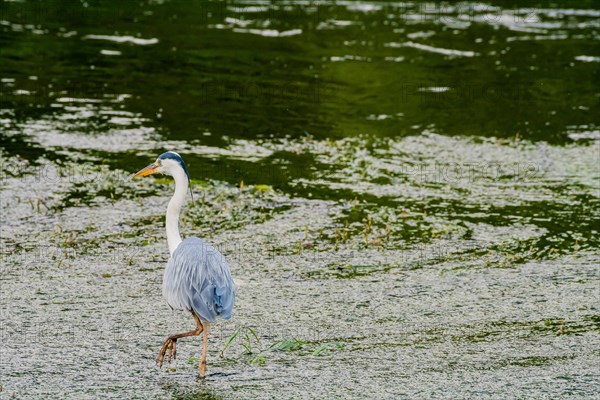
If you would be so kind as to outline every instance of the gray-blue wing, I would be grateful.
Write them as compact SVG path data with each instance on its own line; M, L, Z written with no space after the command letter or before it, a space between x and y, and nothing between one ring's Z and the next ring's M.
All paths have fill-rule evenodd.
M230 273L228 265L223 255L211 245L196 237L192 237L182 241L175 250L165 269L163 283L163 294L171 308L185 310L194 311L201 320L213 323L218 315L227 320L231 317L235 298L235 286Z

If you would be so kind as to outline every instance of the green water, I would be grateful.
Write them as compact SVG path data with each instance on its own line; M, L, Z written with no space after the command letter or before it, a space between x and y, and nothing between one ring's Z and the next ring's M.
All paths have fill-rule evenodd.
M0 207L2 216L0 286L0 398L501 398L594 398L600 391L599 267L600 181L599 72L600 6L594 1L544 2L427 2L53 1L0 2ZM161 294L162 274L168 255L163 225L164 210L174 187L169 179L130 180L130 176L166 150L176 150L186 159L193 181L194 203L188 203L181 222L183 235L199 235L218 246L227 257L239 289L234 319L213 326L206 383L195 381L201 340L180 342L177 362L159 371L153 361L166 335L193 327L190 316L170 311ZM222 358L218 355L234 332L236 336Z

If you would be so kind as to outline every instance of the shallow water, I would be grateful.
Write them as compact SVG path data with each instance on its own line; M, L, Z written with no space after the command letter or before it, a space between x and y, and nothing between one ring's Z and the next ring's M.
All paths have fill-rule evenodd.
M0 5L0 209L2 214L0 286L0 398L418 398L592 398L600 392L599 234L600 135L597 123L600 9L594 2L505 4L400 2L194 2L177 1L50 3L5 2ZM159 371L153 361L166 335L193 326L190 316L170 311L161 295L162 274L168 255L163 225L164 210L174 187L169 179L130 180L130 176L167 148L184 155L193 179L194 202L187 205L181 224L184 235L200 235L219 247L229 260L239 289L234 319L213 326L206 382L195 380L201 340L180 342L177 361ZM235 331L237 335L220 358L219 354Z

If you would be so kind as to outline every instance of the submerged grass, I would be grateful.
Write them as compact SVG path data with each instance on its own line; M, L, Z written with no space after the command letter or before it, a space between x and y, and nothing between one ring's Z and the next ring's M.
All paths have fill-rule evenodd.
M216 182L208 182L200 186L194 186L195 201L190 204L182 221L201 228L211 235L217 232L235 229L250 224L259 224L268 221L276 214L285 212L291 207L289 198L276 192L266 185L244 185L242 181L239 187Z
M265 344L265 340L261 341L254 328L248 327L240 327L233 332L226 340L219 356L224 357L224 352L235 343L243 349L240 355L246 357L246 361L251 365L264 366L268 364L271 352L298 352L303 355L319 356L323 353L342 350L346 347L340 342L323 340L317 341L309 341L292 338L286 338L273 341L269 344Z

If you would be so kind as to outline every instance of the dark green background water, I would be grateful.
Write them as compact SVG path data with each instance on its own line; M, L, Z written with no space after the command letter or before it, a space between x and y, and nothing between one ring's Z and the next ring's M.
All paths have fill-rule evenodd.
M6 393L62 398L100 395L158 397L181 393L232 398L302 397L307 389L317 397L351 398L371 392L373 398L500 397L509 390L524 398L591 396L598 389L598 311L600 107L600 3L593 1L536 2L424 2L58 1L0 2L0 134L2 222L2 383ZM241 286L235 324L255 327L263 349L248 356L240 344L226 360L208 359L215 372L207 389L191 385L192 363L180 362L177 372L159 373L149 367L162 336L189 323L184 316L174 325L160 299L160 279L166 256L162 226L164 207L172 188L163 181L130 182L129 176L167 149L181 152L190 168L198 201L189 205L182 222L185 233L201 235L222 247ZM37 323L39 330L81 332L89 325L88 314L128 339L72 335L76 350L64 352L58 332L23 342L18 333ZM268 351L272 341L298 339L293 351ZM318 358L311 353L323 343L345 348ZM233 328L225 324L211 351L215 352ZM197 346L182 345L180 353L193 356ZM96 370L80 365L90 358ZM256 366L257 353L267 364Z
M419 134L426 126L442 134L514 137L564 144L570 142L568 132L597 129L599 63L578 61L577 56L597 57L599 7L592 1L569 1L562 12L553 2L501 2L494 6L476 3L418 3L377 2L362 10L347 3L323 2L260 4L195 1L142 2L117 2L27 1L2 4L1 15L3 21L0 40L1 77L15 80L13 85L2 85L2 108L13 110L19 118L60 111L50 107L58 96L100 99L105 95L130 94L125 106L150 120L165 138L196 140L216 145L227 143L222 137L299 137L306 131L318 138L354 136L363 133L384 138ZM132 36L157 41L150 45L120 44L105 40L85 40L86 35ZM408 42L476 54L454 57L397 45ZM264 37L268 30L279 32L302 30L299 34L283 37ZM432 87L449 87L449 91L434 93L421 90ZM30 90L30 96L14 96L15 89ZM96 120L96 129L108 129L107 122ZM370 121L368 116L389 116L385 121ZM102 55L103 49L120 51L120 55ZM240 33L235 29L256 29L256 33ZM203 130L214 134L209 138L201 136Z

